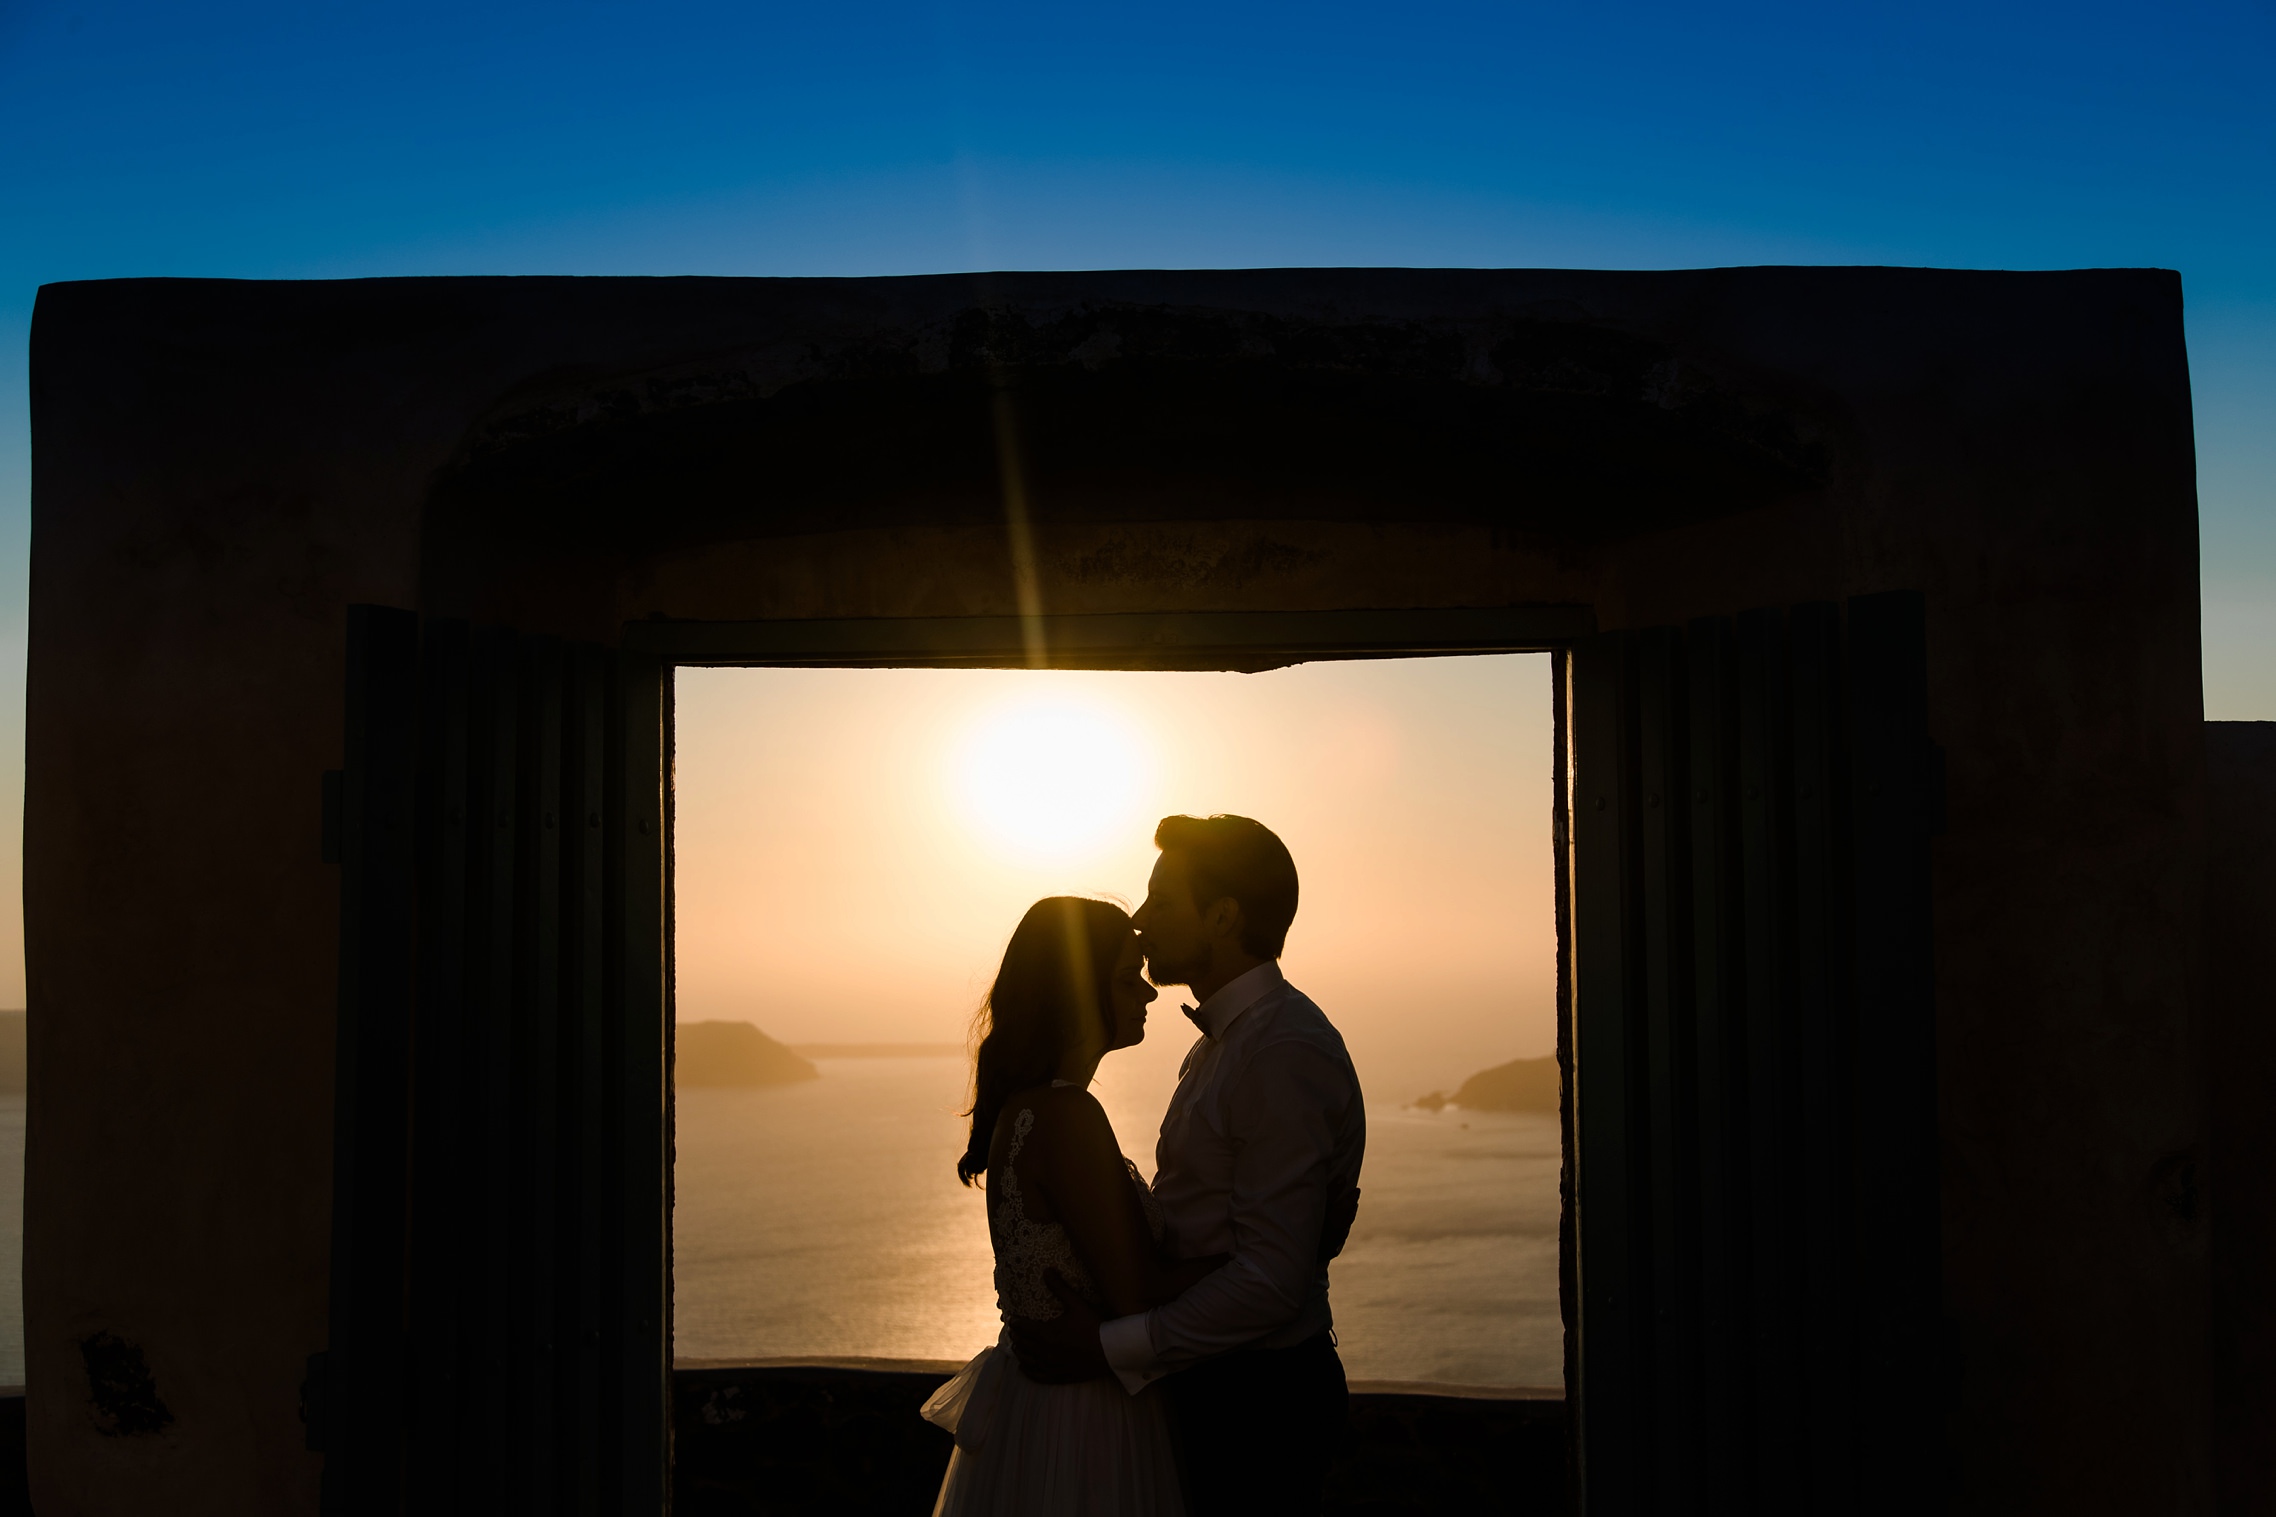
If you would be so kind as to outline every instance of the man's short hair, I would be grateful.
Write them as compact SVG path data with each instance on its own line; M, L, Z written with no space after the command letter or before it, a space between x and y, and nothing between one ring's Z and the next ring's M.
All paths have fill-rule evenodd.
M1180 815L1162 818L1153 837L1158 850L1179 853L1185 860L1196 909L1205 910L1218 899L1233 898L1242 911L1241 947L1260 958L1279 958L1298 904L1298 876L1291 854L1277 834L1252 819L1234 815L1214 815L1206 818Z

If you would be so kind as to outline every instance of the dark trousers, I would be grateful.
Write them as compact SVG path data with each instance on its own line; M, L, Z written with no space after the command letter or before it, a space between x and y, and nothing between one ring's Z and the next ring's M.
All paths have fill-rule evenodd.
M1315 1517L1320 1512L1327 1466L1345 1430L1349 1400L1344 1372L1330 1334L1284 1349L1247 1349L1225 1354L1170 1376L1162 1382L1176 1426L1188 1504L1193 1517Z

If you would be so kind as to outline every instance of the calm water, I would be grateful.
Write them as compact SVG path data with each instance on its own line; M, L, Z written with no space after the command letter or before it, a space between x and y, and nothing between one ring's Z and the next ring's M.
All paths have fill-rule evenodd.
M963 1144L964 1067L958 1059L825 1059L817 1081L763 1090L690 1089L678 1094L675 1233L675 1353L684 1360L806 1356L964 1360L997 1334L982 1196L957 1184L952 1165ZM1355 1379L1552 1387L1561 1384L1562 1351L1557 1302L1558 1134L1554 1116L1424 1112L1371 1105L1363 1205L1350 1245L1331 1270L1331 1293L1346 1370ZM1125 1148L1150 1175L1154 1135L1169 1089L1155 1079L1100 1091Z

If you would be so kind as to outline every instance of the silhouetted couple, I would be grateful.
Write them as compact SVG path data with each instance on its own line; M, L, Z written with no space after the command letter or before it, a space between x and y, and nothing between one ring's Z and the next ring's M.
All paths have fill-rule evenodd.
M1366 1129L1359 1085L1341 1037L1314 1003L1284 980L1277 962L1298 902L1297 870L1280 838L1246 817L1167 817L1154 835L1161 853L1136 916L1101 901L1056 896L1036 903L1018 924L982 1012L969 1148L956 1167L967 1184L984 1173L1003 1335L928 1401L924 1415L954 1432L956 1447L935 1508L937 1517L1153 1517L1315 1512L1348 1399L1328 1311L1328 1263L1340 1250L1355 1216ZM1187 985L1199 1005L1184 1009L1199 1030L1161 1127L1151 1187L1127 1159L1089 1084L1103 1055L1141 1042L1155 985Z

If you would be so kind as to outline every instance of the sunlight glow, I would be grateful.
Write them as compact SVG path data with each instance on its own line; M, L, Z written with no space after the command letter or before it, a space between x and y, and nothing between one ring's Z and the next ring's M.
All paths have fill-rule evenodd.
M952 780L968 821L987 838L1018 853L1061 858L1098 841L1114 827L1128 824L1149 766L1146 735L1109 706L1085 700L1061 697L1026 700L989 711L965 733L953 758Z

